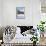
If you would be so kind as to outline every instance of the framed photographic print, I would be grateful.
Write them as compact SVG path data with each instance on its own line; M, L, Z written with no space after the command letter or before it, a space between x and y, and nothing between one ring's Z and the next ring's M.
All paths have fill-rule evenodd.
M25 14L24 16L25 12L24 14L25 8L23 7L16 7L16 19L24 19L25 18Z

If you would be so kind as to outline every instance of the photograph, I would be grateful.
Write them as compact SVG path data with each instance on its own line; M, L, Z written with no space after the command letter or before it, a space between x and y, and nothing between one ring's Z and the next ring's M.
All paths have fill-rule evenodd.
M0 46L46 46L46 0L0 0Z
M16 19L25 19L25 7L16 7Z

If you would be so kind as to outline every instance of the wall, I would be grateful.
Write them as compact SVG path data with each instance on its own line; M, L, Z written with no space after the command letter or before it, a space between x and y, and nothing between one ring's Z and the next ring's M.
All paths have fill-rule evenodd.
M41 8L41 4L40 0L32 0L32 5L33 3L32 7L33 13L33 25L34 27L37 26L37 23L38 25L41 19L41 13L40 12Z
M2 13L2 0L0 0L0 26L1 26L3 18Z
M1 2L2 2L2 6L1 7L2 7L2 10L0 11L0 17L2 15L2 17L0 21L2 26L6 26L6 25L28 25L29 26L30 25L36 26L39 23L39 20L40 20L40 0L2 0ZM25 19L16 19L16 7L21 7L22 6L25 7ZM1 11L3 11L1 12ZM1 14L2 13L2 14ZM2 20L2 21L1 20Z

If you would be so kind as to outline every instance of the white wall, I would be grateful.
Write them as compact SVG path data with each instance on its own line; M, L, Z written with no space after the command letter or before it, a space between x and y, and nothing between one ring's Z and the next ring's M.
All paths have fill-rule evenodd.
M34 27L37 26L37 23L38 25L41 19L41 13L40 12L41 8L41 4L40 0L32 0L32 4L33 4L32 8L33 12L33 25Z
M38 23L40 19L40 0L2 0L1 2L2 2L3 5L2 5L2 10L0 11L0 17L2 15L2 18L1 19L2 19L2 23L1 20L0 20L1 23L4 27L5 25L33 25L36 26ZM25 19L16 19L16 7L25 7ZM1 8L0 9L1 9ZM2 12L1 11L2 11ZM1 14L2 13L2 14Z
M0 26L1 26L3 18L2 15L2 0L0 0Z

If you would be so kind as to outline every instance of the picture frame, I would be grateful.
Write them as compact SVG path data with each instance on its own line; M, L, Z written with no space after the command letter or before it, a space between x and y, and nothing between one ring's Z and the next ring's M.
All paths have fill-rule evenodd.
M16 7L16 19L25 19L25 8L23 7Z

